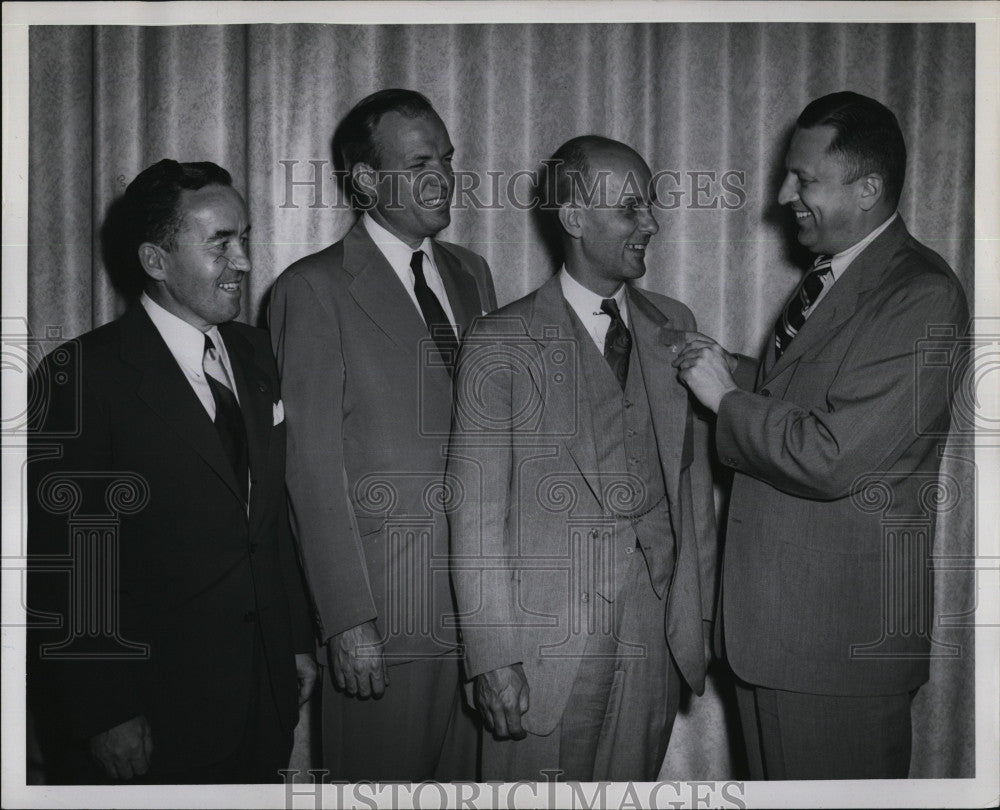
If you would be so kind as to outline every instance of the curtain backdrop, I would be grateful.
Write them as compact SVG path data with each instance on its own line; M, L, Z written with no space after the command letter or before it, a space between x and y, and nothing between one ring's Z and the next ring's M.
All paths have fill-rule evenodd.
M659 225L641 285L687 302L704 330L732 350L755 355L806 263L775 200L788 136L797 114L812 98L846 88L879 98L897 113L908 145L909 165L900 211L913 234L948 260L973 300L974 27L955 24L499 24L495 25L267 25L156 27L33 27L30 32L29 321L36 335L55 325L69 338L111 320L124 309L103 267L98 234L108 206L141 169L162 158L214 161L229 169L250 207L254 269L242 318L260 324L270 284L289 263L342 237L351 222L331 176L330 138L336 123L363 95L391 85L417 89L429 96L448 127L456 150L456 169L484 177L477 207L467 195L442 238L469 246L489 259L501 305L536 288L555 269L530 216L516 201L527 200L527 181L506 185L517 171L534 169L564 141L580 133L600 133L633 145L661 175ZM971 574L945 570L936 577L937 639L958 649L932 661L930 682L919 691L915 706L913 777L974 775L974 683L971 619L974 597ZM663 779L720 779L744 776L730 684L718 671L705 697L691 700L679 718L662 772ZM974 554L973 468L968 452L953 446L944 468L961 486L961 503L939 517L938 555ZM491 194L489 171L499 178L499 194Z

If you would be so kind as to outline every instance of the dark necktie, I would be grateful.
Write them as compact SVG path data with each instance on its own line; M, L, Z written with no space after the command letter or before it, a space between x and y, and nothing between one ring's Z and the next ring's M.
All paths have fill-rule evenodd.
M605 339L604 356L618 380L623 391L625 389L629 366L629 357L632 345L632 338L622 318L617 302L613 299L603 299L601 305L601 311L610 316L611 320Z
M417 251L412 254L410 267L414 275L414 291L429 332L434 340L450 374L458 352L458 342L452 326L438 298L427 284L423 269L424 251Z
M832 276L830 256L820 255L816 259L811 270L807 273L799 287L786 305L775 326L775 360L779 358L805 322L805 313L814 303Z
M227 457L234 471L242 498L246 502L248 494L248 480L249 472L246 431L239 405L228 379L228 375L211 338L206 334L203 362L206 379L212 392L216 411L214 423Z

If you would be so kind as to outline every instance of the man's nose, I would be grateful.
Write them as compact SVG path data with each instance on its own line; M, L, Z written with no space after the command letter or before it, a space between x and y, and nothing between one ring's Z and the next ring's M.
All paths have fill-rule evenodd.
M654 215L651 207L642 208L643 213L640 222L640 228L642 232L650 235L651 236L655 235L659 229L658 223Z
M251 271L252 267L246 248L241 246L238 246L233 249L228 257L230 267L243 273L247 273Z
M778 196L778 202L782 205L786 205L792 202L798 198L798 181L794 174L788 173L779 189Z

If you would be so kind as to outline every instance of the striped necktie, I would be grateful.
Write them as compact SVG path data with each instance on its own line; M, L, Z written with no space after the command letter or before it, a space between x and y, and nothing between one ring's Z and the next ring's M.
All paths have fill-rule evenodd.
M788 302L775 326L775 360L779 359L791 341L802 327L805 321L805 313L815 302L826 285L832 279L831 256L820 254L794 294Z

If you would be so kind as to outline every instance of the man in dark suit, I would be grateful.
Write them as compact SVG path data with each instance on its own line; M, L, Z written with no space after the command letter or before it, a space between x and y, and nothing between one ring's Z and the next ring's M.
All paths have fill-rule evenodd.
M290 266L273 286L269 327L281 377L288 427L288 487L292 519L327 652L330 676L323 679L323 761L334 779L387 780L469 779L474 776L474 726L462 711L455 623L447 569L448 535L442 504L445 458L452 409L452 368L459 338L473 318L496 307L492 277L483 258L465 248L433 239L450 221L453 148L444 124L425 97L410 90L383 90L360 101L341 122L334 137L335 161L346 171L348 188L365 210L343 240Z
M906 778L911 754L911 698L928 676L933 588L928 569L934 514L920 531L906 528L933 503L942 444L950 423L948 364L921 362L920 341L933 336L944 357L968 324L968 310L962 287L943 259L911 237L896 210L905 174L906 148L894 114L875 100L845 91L814 100L800 115L786 157L786 174L778 197L795 215L799 241L818 257L784 310L758 368L726 352L707 337L694 335L677 361L680 379L717 415L716 444L721 460L735 470L723 572L723 635L729 662L740 680L738 700L754 779Z
M29 673L34 708L60 744L50 749L51 777L60 782L135 781L162 783L276 782L288 763L299 706L308 697L316 672L305 591L288 526L284 481L284 428L277 376L265 332L236 322L249 263L247 210L226 171L214 164L163 160L140 173L125 191L131 257L144 275L145 293L121 318L78 338L76 363L66 362L74 347L66 345L47 356L34 379L40 417L31 428L29 547L33 569L28 602L39 618Z
M645 250L658 227L651 210L651 173L644 160L628 146L599 136L582 136L565 143L551 158L556 199L547 201L560 229L565 262L560 272L533 293L476 322L464 345L456 385L456 414L448 469L458 485L451 514L454 578L472 693L489 731L482 743L483 779L546 781L553 771L570 780L655 780L661 765L679 703L682 678L700 695L706 672L705 642L714 607L715 529L706 424L695 416L688 393L670 371L676 348L696 322L687 306L629 284L645 274Z

